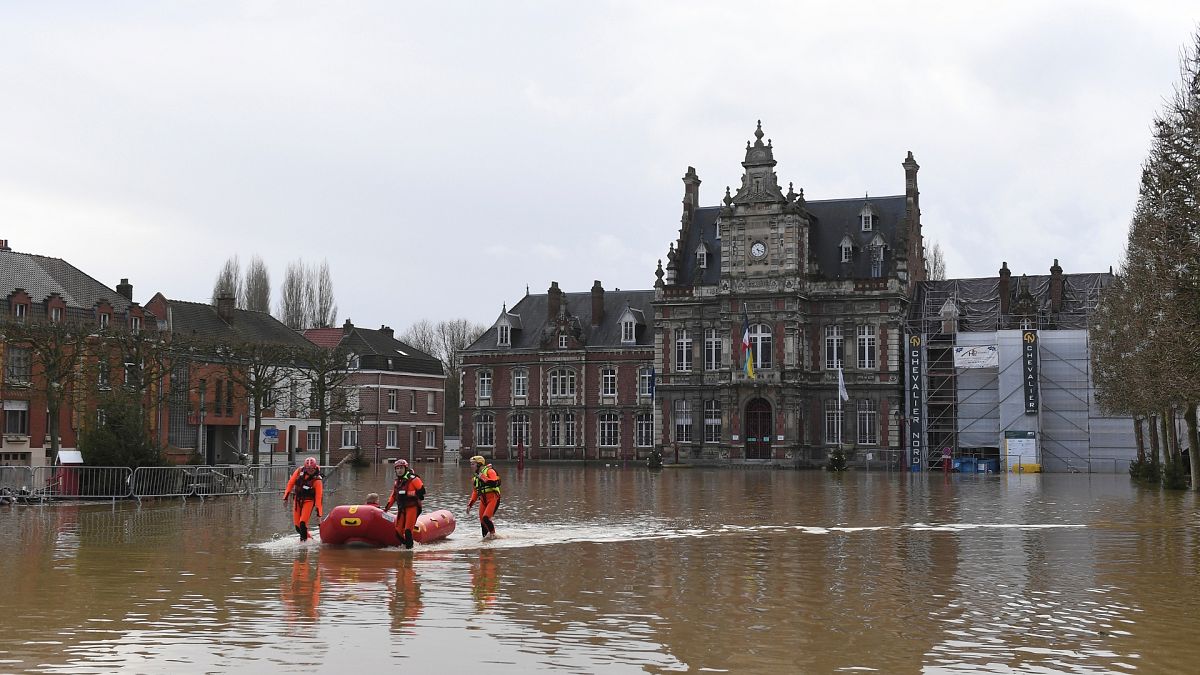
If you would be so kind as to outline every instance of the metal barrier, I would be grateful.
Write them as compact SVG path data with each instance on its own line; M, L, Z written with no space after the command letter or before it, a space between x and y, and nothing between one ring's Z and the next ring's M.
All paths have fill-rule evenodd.
M186 497L194 493L195 473L194 468L189 466L172 466L168 467L140 467L134 470L130 486L131 495L137 499L157 497Z
M36 496L43 498L98 499L113 499L129 497L132 469L125 467L72 466L42 467L34 468L32 493Z
M29 490L33 488L33 472L31 467L25 466L0 466L0 490L7 489L14 493L19 493L22 489Z
M192 486L194 495L202 497L219 496L241 494L252 494L254 486L254 477L249 466L239 464L235 465L196 466Z
M250 491L254 494L282 494L288 480L294 469L286 465L259 465L249 467L251 477L250 484Z

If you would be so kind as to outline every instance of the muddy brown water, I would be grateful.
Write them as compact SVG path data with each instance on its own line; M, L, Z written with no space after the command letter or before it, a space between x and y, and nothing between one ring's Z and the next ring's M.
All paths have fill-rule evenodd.
M428 508L451 508L460 520L450 539L412 551L332 548L299 543L280 499L268 496L91 504L0 507L0 573L5 584L0 608L0 672L320 672L415 667L414 672L746 672L751 673L1196 672L1200 646L1199 526L1193 495L1139 489L1122 475L963 476L686 469L652 472L640 467L499 466L505 484L496 541L481 542L477 521L465 519L468 469L452 466L420 467L429 489ZM328 504L357 503L367 491L386 492L387 473L369 469L350 474Z

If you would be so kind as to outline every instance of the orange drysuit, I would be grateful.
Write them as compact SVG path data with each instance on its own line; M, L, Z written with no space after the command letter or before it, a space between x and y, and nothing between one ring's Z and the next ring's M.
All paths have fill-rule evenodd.
M500 499L500 477L490 465L478 464L474 478L472 494L467 509L468 513L476 501L480 501L480 508L479 515L483 537L495 534L495 527L492 519L498 507Z
M288 481L283 499L287 501L289 497L294 495L293 512L293 519L296 530L300 535L302 542L308 538L308 530L307 525L314 508L319 519L323 511L323 482L319 470L299 466Z
M422 479L410 469L406 469L403 474L397 476L390 496L384 510L389 510L394 503L397 507L397 517L395 523L397 538L407 548L413 548L413 528L422 509L422 503L425 493Z

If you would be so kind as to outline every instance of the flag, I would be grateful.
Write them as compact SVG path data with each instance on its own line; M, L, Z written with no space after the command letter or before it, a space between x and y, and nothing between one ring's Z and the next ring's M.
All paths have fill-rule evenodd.
M839 397L841 401L849 401L849 397L845 385L842 368L838 367L838 381Z
M743 330L742 345L744 360L744 367L746 376L751 379L755 379L755 374L753 364L753 352L750 337L750 327L747 314L743 311Z

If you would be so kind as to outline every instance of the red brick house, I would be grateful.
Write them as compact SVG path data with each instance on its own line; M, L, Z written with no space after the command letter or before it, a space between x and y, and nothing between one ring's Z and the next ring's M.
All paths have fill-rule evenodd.
M45 369L38 363L29 344L6 336L5 326L37 323L90 325L94 331L75 369L75 375L60 382L65 391L58 422L60 450L76 450L79 434L87 420L96 414L98 395L109 386L108 369L97 368L95 346L106 333L116 335L118 331L155 330L156 322L151 314L132 300L132 286L123 278L114 290L62 259L13 251L6 240L0 240L0 414L0 465L45 466L53 463L49 433L50 423L46 397ZM151 432L157 433L157 415L153 415ZM121 373L113 372L113 381L120 381ZM102 372L101 381L94 379Z
M654 446L652 290L606 292L597 280L589 293L563 293L554 281L545 295L526 295L510 309L504 308L494 324L465 351L463 371L462 440L463 452L502 459L514 458L519 445L526 448L530 459L633 459L646 457Z
M395 338L393 329L384 325L378 330L356 327L347 319L341 328L308 329L302 333L313 343L329 349L340 348L347 352L350 372L342 387L348 392L347 403L352 412L332 422L329 434L330 463L335 463L358 450L366 460L376 463L398 458L414 461L440 461L443 455L444 441L445 376L441 361Z

